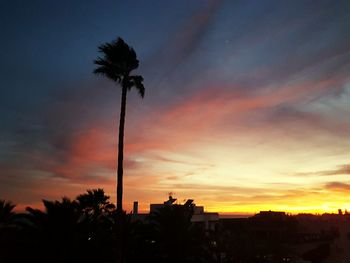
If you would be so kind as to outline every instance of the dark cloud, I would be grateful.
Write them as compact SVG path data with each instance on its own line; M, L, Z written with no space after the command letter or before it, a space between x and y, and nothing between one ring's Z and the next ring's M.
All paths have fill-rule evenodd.
M192 63L191 58L196 52L198 47L205 39L215 19L217 13L222 5L223 0L211 0L202 5L196 10L180 25L176 31L170 33L160 48L148 60L144 62L145 66L141 66L144 70L146 76L149 76L147 83L157 89L163 90L167 88L167 94L174 93L175 90L168 89L168 83L172 82L171 86L178 85L176 92L178 92L185 88L185 83L194 78L194 74L198 74L190 69ZM189 65L185 65L187 61ZM150 96L154 96L154 94L150 94ZM155 66L154 61L157 61Z

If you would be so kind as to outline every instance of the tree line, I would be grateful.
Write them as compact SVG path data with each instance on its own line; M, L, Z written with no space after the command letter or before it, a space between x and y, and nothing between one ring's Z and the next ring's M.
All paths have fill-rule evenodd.
M18 213L14 212L15 205L8 201L0 200L0 262L25 262L25 261L62 263L75 262L119 262L120 258L118 245L123 244L123 262L215 262L215 246L203 226L196 224L192 224L191 219L193 212L193 206L176 205L166 206L149 215L143 220L133 220L132 214L118 212L102 189L94 189L80 195L73 200L65 197L60 200L53 201L43 200L44 210L27 207L25 213Z

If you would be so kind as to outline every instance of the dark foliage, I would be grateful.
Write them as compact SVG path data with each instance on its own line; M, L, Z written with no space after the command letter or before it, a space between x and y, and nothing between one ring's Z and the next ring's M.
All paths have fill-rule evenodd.
M0 225L8 224L12 222L13 219L15 214L13 211L16 205L15 205L10 202L8 202L4 200L0 200Z
M135 244L133 244L137 252L130 256L131 262L139 262L143 260L150 262L214 262L213 253L210 253L210 244L209 239L203 226L197 224L193 224L191 220L193 213L193 205L177 205L176 204L162 207L148 217L146 224L141 224L135 225L134 240Z
M191 222L193 211L193 205L170 205L160 209L148 217L146 221L132 220L131 216L125 213L118 213L102 189L94 189L78 196L73 200L64 197L59 201L53 201L43 200L44 211L28 207L25 214L17 214L13 212L14 205L9 202L1 201L0 253L2 262L22 262L26 261L62 263L85 262L120 262L118 243L123 245L123 262L215 262L211 252L211 248L209 235L201 225L196 225Z
M194 208L193 202L187 202L183 205L166 203L145 218L117 212L115 206L109 202L109 198L102 189L92 189L78 196L73 200L66 198L56 201L43 200L44 211L28 207L26 213L18 214L13 211L15 206L10 202L0 201L0 263L13 263L31 261L40 263L45 262L61 263L92 262L134 263L138 262L171 263L179 262L184 263L230 263L234 262L247 263L267 263L298 262L302 259L308 262L322 262L331 255L332 243L337 236L334 231L325 231L313 236L313 240L301 238L298 234L298 224L294 217L270 213L243 219L236 219L220 220L214 228L198 222L192 223ZM292 250L300 243L305 244L308 249L302 253ZM123 257L120 257L120 251L123 251Z

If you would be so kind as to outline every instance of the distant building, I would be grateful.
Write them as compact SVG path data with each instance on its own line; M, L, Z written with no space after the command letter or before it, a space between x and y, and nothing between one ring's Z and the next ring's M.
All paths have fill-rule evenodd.
M219 222L219 214L215 212L205 212L204 210L204 206L197 206L193 203L193 199L188 199L185 204L181 205L184 206L193 205L193 214L191 220L193 223L202 224L204 225L205 229L209 230L209 229L213 230L215 229L215 225ZM165 201L161 204L150 204L150 213L153 213L162 208L166 206L169 206L174 205L177 199L174 198L170 195L168 200ZM135 203L137 203L138 202L134 202L134 210L132 216L134 221L135 220L139 220L143 221L150 214L139 214L137 209L135 209Z
M271 221L276 221L284 220L288 218L288 216L285 212L281 211L274 211L268 210L270 211L261 211L257 214L252 217L253 218L258 220Z

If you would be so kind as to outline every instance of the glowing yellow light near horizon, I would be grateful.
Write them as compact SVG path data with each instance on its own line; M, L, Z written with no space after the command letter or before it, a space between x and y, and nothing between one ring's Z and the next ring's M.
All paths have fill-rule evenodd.
M350 154L330 155L325 154L331 149L320 147L313 147L312 140L317 140L317 145L323 145L325 139L321 137L306 138L301 137L291 138L287 137L278 128L272 127L272 130L247 133L224 133L222 138L206 134L198 136L198 141L193 142L193 144L171 151L162 150L146 152L136 158L136 161L142 160L145 165L151 165L147 172L155 178L149 185L143 184L142 186L152 190L152 200L164 201L164 193L173 191L180 200L192 198L199 205L204 205L207 211L226 213L245 213L252 214L264 210L270 210L285 211L293 214L302 212L309 213L337 212L337 208L345 210L350 205L350 196L344 195L344 190L326 188L328 184L334 181L348 182L348 175L340 174L325 177L317 173L321 171L329 171L348 162Z

